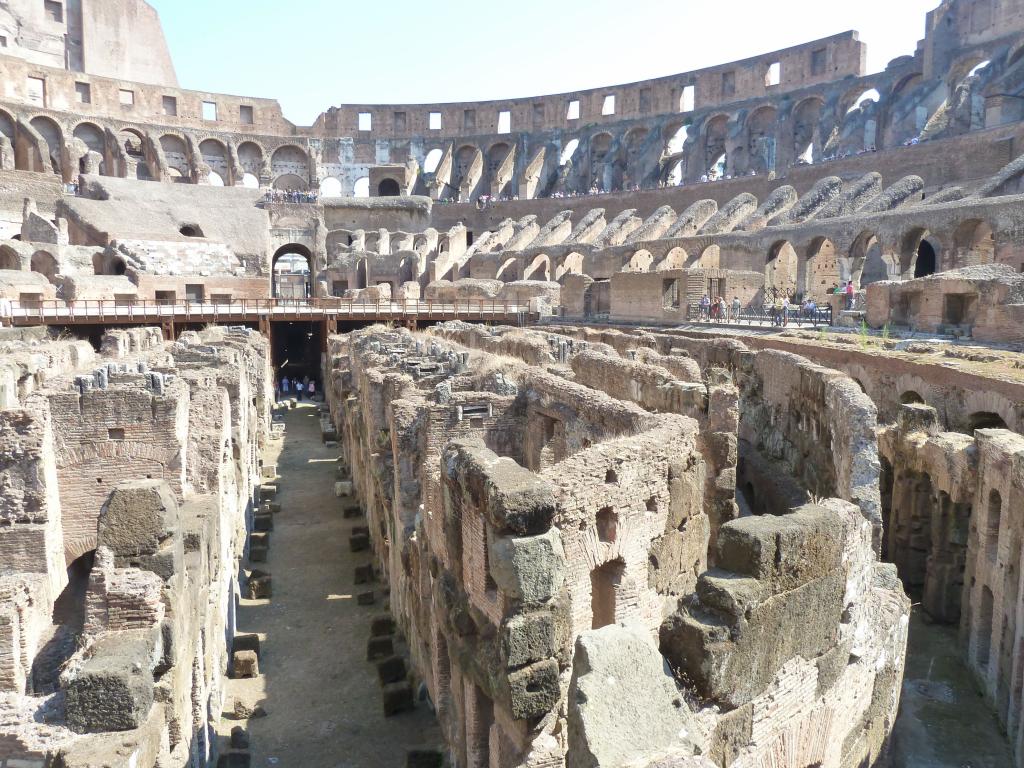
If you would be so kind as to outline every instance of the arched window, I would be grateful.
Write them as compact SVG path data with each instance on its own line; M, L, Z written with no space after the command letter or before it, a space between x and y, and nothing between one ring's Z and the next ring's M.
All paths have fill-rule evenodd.
M401 194L401 190L398 181L390 178L386 178L381 181L378 186L377 192L379 197L392 196L398 196Z
M919 278L934 274L937 270L937 256L935 248L927 239L922 239L918 247L914 273L914 278Z
M361 177L355 181L353 192L353 196L359 198L364 198L369 197L369 177Z

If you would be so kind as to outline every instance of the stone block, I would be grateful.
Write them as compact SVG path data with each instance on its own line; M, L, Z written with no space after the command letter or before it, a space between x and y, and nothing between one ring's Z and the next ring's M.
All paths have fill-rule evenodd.
M250 547L255 546L269 547L270 541L269 532L252 532L249 537Z
M371 635L376 636L393 635L396 630L396 624L392 616L385 614L374 617L371 621Z
M354 584L365 584L372 583L375 579L374 568L372 564L368 564L364 565L358 566L354 569Z
M245 633L235 635L232 640L232 652L245 650L252 651L259 657L261 653L261 641L259 635L252 633Z
M261 469L261 477L272 480L277 477L277 464L264 464Z
M79 733L92 733L132 730L141 727L147 717L154 700L154 685L151 668L151 640L138 632L122 632L98 640L89 651L90 655L66 689L65 712L68 728Z
M236 725L232 727L230 734L230 745L232 749L248 749L250 744L249 735L245 728Z
M352 495L353 489L353 485L351 481L336 481L335 484L334 489L336 497L347 497Z
M503 648L506 665L510 668L521 667L551 657L555 654L555 625L553 615L547 611L539 611L533 613L516 616L509 620L503 629Z
M363 517L363 510L357 501L344 506L342 511L343 513L343 517L347 519L358 518Z
M495 537L488 542L491 576L502 591L512 599L534 604L546 602L558 592L563 581L566 563L559 532L553 528L539 536L511 537Z
M336 482L337 481L349 482L351 479L350 471L346 468L336 468L335 475Z
M253 530L257 532L268 532L273 531L274 526L272 514L255 514L253 520Z
M548 712L557 704L560 694L558 662L554 659L548 659L508 674L508 681L510 692L510 705L512 717L517 720L538 717Z
M396 682L383 687L382 692L383 711L386 718L414 709L414 698L412 686L407 682Z
M249 561L255 563L263 563L267 561L268 554L269 550L267 546L263 545L250 545L249 552Z
M370 531L368 526L354 526L351 530L351 535L363 535L370 536Z
M360 552L367 551L370 545L369 536L365 534L353 534L349 539L350 552Z
M170 487L165 481L148 479L121 483L114 490L100 512L96 543L111 549L116 567L134 567L154 572L166 581L175 573L181 571L184 546L177 503Z
M671 675L666 672L664 661L645 627L637 625L612 625L582 633L576 640L573 668L568 697L569 742L566 768L588 768L599 765L626 765L657 752L678 750L680 755L698 755L704 746L699 742L700 732Z
M386 685L398 682L405 679L407 675L407 669L404 659L398 656L392 656L377 662L378 677L382 685Z
M275 499L278 491L278 486L275 484L261 484L259 491L259 495L260 501L267 501Z
M394 655L394 644L391 635L384 635L382 636L371 636L367 643L367 661L376 661Z
M247 590L249 599L269 599L272 595L272 582L270 573L257 570L253 570L250 574L246 582Z
M371 591L359 593L357 596L357 605L364 606L374 605L375 601L375 593Z
M271 502L268 501L261 504L258 511L262 514L277 514L281 512L281 504L275 501Z
M249 650L240 650L234 652L232 658L232 672L231 677L235 679L253 678L259 676L259 666L257 654L253 651Z

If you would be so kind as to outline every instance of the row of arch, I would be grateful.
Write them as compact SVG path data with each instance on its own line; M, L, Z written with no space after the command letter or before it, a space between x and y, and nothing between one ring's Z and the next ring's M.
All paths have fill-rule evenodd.
M704 242L690 253L684 246L677 246L658 257L645 247L626 253L614 264L601 264L610 271L645 272L698 268L764 269L765 287L822 300L850 279L858 289L881 280L903 280L924 277L940 271L995 262L996 242L991 225L985 220L973 219L963 222L953 231L948 247L937 234L922 226L912 227L898 238L894 249L887 248L876 233L866 230L857 235L846 252L842 252L833 239L823 235L815 237L802 246L784 238L776 241L768 248L761 268L729 261L723 263L721 246L712 242ZM572 252L552 259L548 254L507 255L496 268L495 278L501 280L561 280L565 275L595 272L595 262L583 263L589 258L578 252Z

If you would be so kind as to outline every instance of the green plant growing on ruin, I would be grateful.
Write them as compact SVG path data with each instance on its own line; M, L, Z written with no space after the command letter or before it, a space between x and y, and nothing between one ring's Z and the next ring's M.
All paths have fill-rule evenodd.
M891 335L890 326L888 322L883 326L882 333L882 337L883 341L888 341Z
M869 337L868 327L867 326L866 321L862 320L858 332L858 347L863 350L867 348Z
M824 326L820 326L818 330L818 341L821 343L825 343L827 340L827 335Z

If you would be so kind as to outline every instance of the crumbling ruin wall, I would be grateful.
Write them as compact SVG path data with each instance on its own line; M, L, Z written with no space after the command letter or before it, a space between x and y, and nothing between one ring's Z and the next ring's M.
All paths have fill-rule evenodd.
M9 479L22 493L9 497L9 506L35 509L34 517L2 529L0 547L33 556L16 566L5 558L0 581L0 681L8 695L0 706L0 760L28 760L38 764L136 766L206 764L217 759L212 727L221 709L237 586L238 568L259 475L258 457L269 423L268 342L246 329L218 329L183 335L177 343L164 344L157 333L114 333L104 340L103 368L64 369L14 407L0 411L0 420L24 431L20 449L33 458ZM114 450L99 459L112 481L104 495L81 490L64 505L56 487L62 483L60 459L122 437L121 429L136 436L165 436L170 473L159 473ZM64 522L83 533L73 541L96 550L67 552ZM41 707L52 711L44 725L20 714ZM48 420L56 407L70 403L74 409L55 420L52 432ZM59 612L51 612L63 581L68 583ZM78 476L73 470L65 477L73 484ZM90 423L82 414L99 416Z
M757 765L788 742L801 747L785 765L837 765L878 757L896 712L909 607L892 568L878 564L873 545L874 526L859 506L835 499L797 511L735 520L735 461L743 395L756 390L750 405L770 412L777 394L805 376L814 411L863 462L875 444L851 439L873 430L875 415L869 408L845 409L846 428L834 425L848 379L829 400L829 377L798 357L775 360L787 379L766 395L755 355L739 346L719 344L690 352L654 335L632 348L613 335L583 343L570 335L476 328L453 322L421 334L378 328L330 338L325 375L332 415L351 479L366 510L377 562L391 589L390 606L409 641L413 675L425 683L458 764L518 766L592 766L599 755L628 754L631 759L670 755L682 765L698 765L695 750L730 765ZM675 636L687 610L734 613L732 644L711 640L713 652L680 654ZM627 676L651 673L636 718L612 719L589 673L608 669ZM742 698L732 702L697 673L664 678L657 649L628 635L651 638L660 627L663 651L681 673L701 659L742 678L721 684ZM795 639L757 655L804 618L803 609L811 616ZM795 441L795 426L779 426L774 441ZM570 691L589 689L586 705ZM837 479L844 467L837 461L830 470ZM731 570L724 586L710 587ZM833 491L850 486L834 478Z

